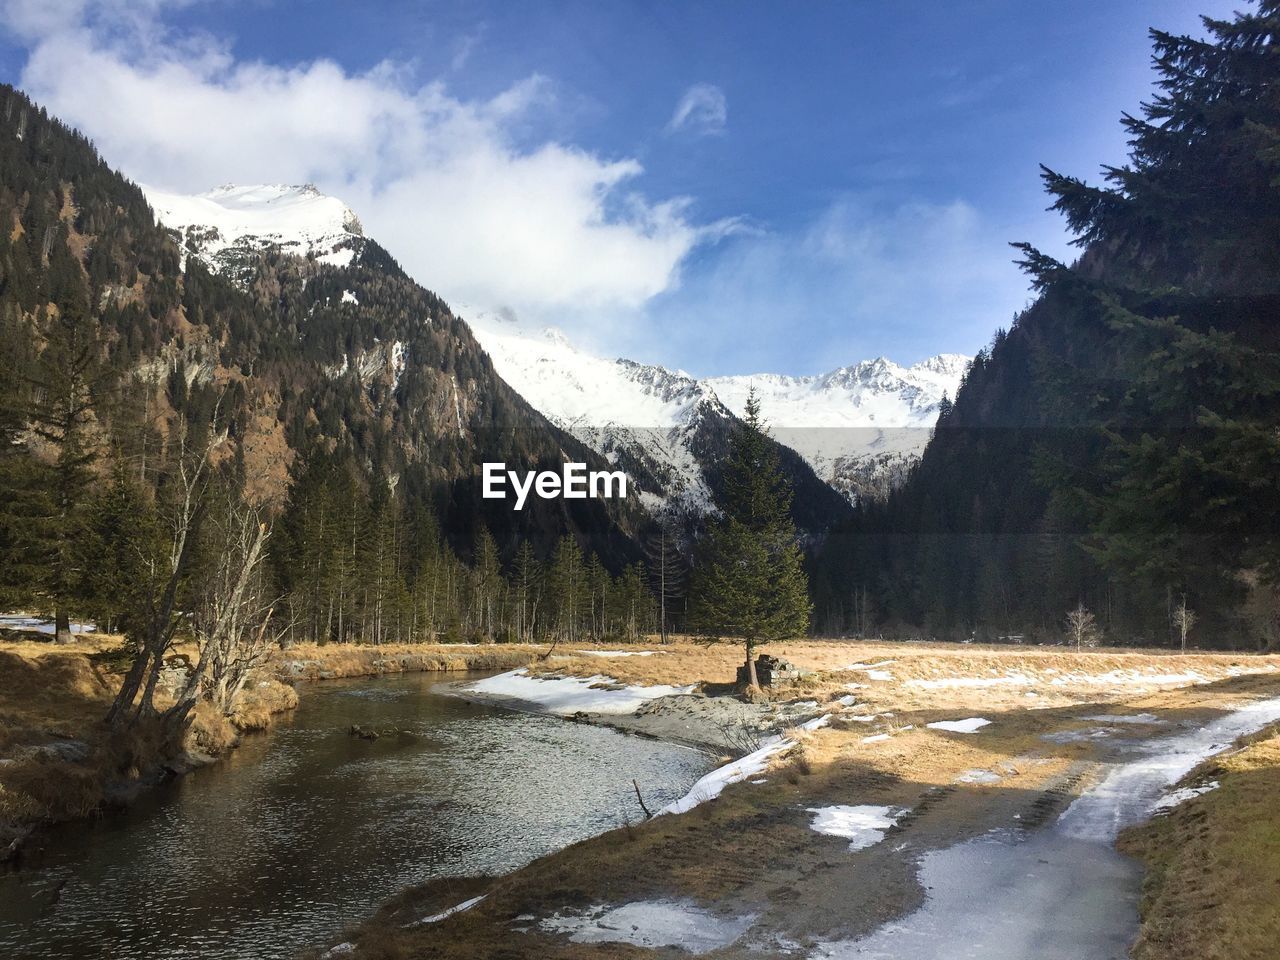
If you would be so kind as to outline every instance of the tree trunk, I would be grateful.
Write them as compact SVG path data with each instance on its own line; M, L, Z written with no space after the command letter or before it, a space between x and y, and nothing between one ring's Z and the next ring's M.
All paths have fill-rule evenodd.
M752 656L753 650L751 646L747 646L746 664L748 677L748 686L756 691L760 689L756 668L755 658Z
M55 642L59 644L69 644L73 642L73 636L71 631L68 612L63 606L59 605L56 610L55 615Z

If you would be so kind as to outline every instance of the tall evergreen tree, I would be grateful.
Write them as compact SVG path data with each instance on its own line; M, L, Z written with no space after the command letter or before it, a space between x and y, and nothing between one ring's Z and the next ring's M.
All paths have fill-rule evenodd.
M696 629L710 640L730 638L743 642L750 687L758 688L754 656L757 646L807 632L809 621L808 583L795 529L790 517L791 493L781 473L775 448L768 442L754 390L748 396L744 420L734 435L725 469L724 492L719 505L722 515L714 522L702 546L700 561L693 574L691 618Z

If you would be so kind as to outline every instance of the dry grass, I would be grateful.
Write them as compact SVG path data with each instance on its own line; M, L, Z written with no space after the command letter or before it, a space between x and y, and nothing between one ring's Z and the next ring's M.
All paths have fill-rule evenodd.
M827 729L792 732L797 745L775 759L762 784L738 784L684 816L618 823L618 830L566 849L505 877L462 889L435 884L411 891L342 938L358 943L357 956L378 958L637 957L650 954L624 945L570 944L511 918L527 914L540 918L568 908L657 897L685 897L732 911L754 911L783 936L797 938L864 933L920 901L911 851L943 845L993 829L1055 816L1089 780L1104 747L1092 741L1060 744L1042 739L1048 732L1100 726L1091 714L1153 712L1178 720L1206 719L1246 698L1280 693L1279 658L1220 655L1152 655L1110 650L1076 653L1063 650L805 642L770 649L817 673L782 696L817 699L833 716ZM675 643L648 657L599 658L570 651L533 669L577 675L605 674L632 684L730 681L740 655L738 647ZM917 810L894 841L849 855L843 843L808 829L807 807L865 803ZM928 689L909 684L914 679L999 676L1013 671L1033 677L1030 686ZM1194 671L1207 681L1183 686L1098 684L1096 677L1116 670L1171 674ZM432 926L404 929L404 922L442 909L480 891L489 895L475 910ZM927 729L928 722L973 716L993 721L976 736ZM837 668L889 660L890 681ZM1167 959L1264 956L1269 954L1188 952ZM961 783L960 776L974 770L997 774L995 783ZM832 702L851 683L859 683L852 708ZM1254 895L1275 894L1275 876L1268 885L1256 879ZM872 713L889 714L866 724L849 718ZM747 948L727 948L722 956L751 956ZM882 733L889 739L868 743L865 738ZM1254 814L1265 825L1267 810Z
M296 644L274 656L270 666L280 678L288 680L306 680L357 677L409 672L500 671L527 665L546 648L516 644L398 644L376 645L334 644Z
M1078 653L1062 648L844 641L798 641L771 645L766 651L790 660L811 674L769 695L779 699L818 699L821 703L852 692L866 711L1015 711L1069 707L1082 703L1107 704L1172 691L1188 685L1151 682L1106 682L1120 674L1150 676L1193 673L1210 686L1237 676L1280 677L1280 657L1245 654L1155 654L1105 648ZM704 645L683 641L667 645L647 644L635 648L654 651L650 656L601 657L571 649L533 665L533 672L586 676L602 674L627 684L701 684L713 690L733 682L743 653L737 644ZM982 686L935 685L953 679L980 681Z
M1280 790L1280 737L1274 731L1235 754L1212 761L1193 774L1189 781L1218 780L1221 788L1181 804L1169 814L1123 834L1120 849L1143 860L1147 868L1141 906L1142 928L1131 955L1137 960L1273 960L1280 951L1280 837L1276 805Z

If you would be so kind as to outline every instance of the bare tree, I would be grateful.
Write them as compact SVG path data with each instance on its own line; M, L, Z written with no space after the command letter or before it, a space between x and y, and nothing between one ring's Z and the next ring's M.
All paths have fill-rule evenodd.
M1197 616L1195 612L1187 607L1186 596L1183 593L1179 606L1174 609L1172 616L1173 624L1179 630L1181 651L1184 655L1187 651L1188 636L1197 621Z
M649 580L659 605L659 629L661 643L669 643L670 612L676 601L684 595L687 570L684 557L680 554L679 541L670 518L660 520L659 528L646 540L645 547Z
M1085 647L1095 647L1100 639L1094 615L1084 605L1082 601L1074 609L1068 612L1066 619L1068 634L1075 645L1078 653Z
M175 494L167 512L167 547L162 554L151 559L152 574L140 600L142 607L139 624L131 638L134 648L132 664L107 715L108 722L118 727L155 714L154 693L164 667L164 656L171 646L180 622L177 610L179 590L189 573L199 529L205 513L210 456L222 439L211 429L208 441L198 454L188 454L186 426L181 425L178 437L179 450L174 479Z
M279 640L281 631L270 631L275 603L265 597L262 567L270 531L261 508L244 503L234 491L223 491L217 517L212 520L220 553L211 575L206 578L192 612L191 627L200 653L197 664L172 708L165 714L168 721L180 725L202 695L224 714L229 714L251 671L262 663Z

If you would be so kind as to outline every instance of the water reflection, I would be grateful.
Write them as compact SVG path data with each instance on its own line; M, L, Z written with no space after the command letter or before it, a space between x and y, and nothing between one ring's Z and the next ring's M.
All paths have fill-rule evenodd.
M125 813L56 831L33 864L0 878L0 956L43 958L251 958L283 956L368 913L404 887L439 876L505 872L554 849L617 825L623 815L637 816L630 780L643 784L653 809L677 798L712 764L705 754L593 727L477 706L430 692L439 676L419 675L404 678L331 682L306 688L293 716L267 736L251 738L228 761L165 787ZM371 742L347 736L350 724L407 731Z

